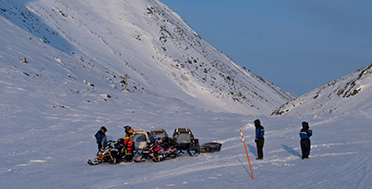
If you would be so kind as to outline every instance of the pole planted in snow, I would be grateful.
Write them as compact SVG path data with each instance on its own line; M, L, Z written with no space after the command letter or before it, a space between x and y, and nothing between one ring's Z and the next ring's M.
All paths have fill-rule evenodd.
M251 173L252 177L252 180L254 180L253 172L252 169L249 157L248 152L247 150L245 141L241 130L240 131L240 132L243 144L244 145L247 157L250 168Z

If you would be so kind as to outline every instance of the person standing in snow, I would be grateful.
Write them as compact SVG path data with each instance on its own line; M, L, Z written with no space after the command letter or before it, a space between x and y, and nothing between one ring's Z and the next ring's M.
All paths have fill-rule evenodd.
M98 145L98 151L97 153L101 151L99 150L101 150L103 146L102 147L102 142L106 136L105 134L107 131L106 127L102 126L98 132L97 130L97 133L95 135L96 141Z
M125 132L126 134L124 140L124 145L123 152L125 155L125 161L127 162L131 162L133 158L133 152L134 144L133 140L134 134L134 130L129 126L125 126Z
M264 128L261 124L259 119L256 119L254 122L256 130L255 131L255 139L257 151L258 158L257 156L256 160L262 160L263 158L263 154L264 138Z
M310 146L311 148L310 138L312 135L312 130L309 129L309 125L306 121L302 122L302 128L299 133L301 139L300 142L302 153L302 159L308 159L310 154Z

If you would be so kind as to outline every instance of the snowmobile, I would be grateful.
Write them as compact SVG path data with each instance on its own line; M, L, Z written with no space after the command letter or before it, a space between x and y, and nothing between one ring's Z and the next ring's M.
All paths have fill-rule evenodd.
M108 136L104 138L102 142L103 149L102 149L98 152L94 161L93 163L92 160L88 159L87 162L88 164L93 165L97 165L103 163L115 164L124 159L125 158L123 154L122 156L122 149L124 146L124 139L120 138L117 142L116 141L112 140L112 136ZM115 148L112 145L113 143ZM114 143L116 142L116 144L115 145ZM109 139L109 140L106 139L110 138Z
M173 159L177 157L178 153L178 151L175 145L175 142L171 142L174 140L167 137L165 137L161 140L157 140L156 142L148 144L148 146L143 149L138 157L135 156L133 159L134 162L143 162L147 160L151 160L155 162L164 161L162 160L169 159Z
M179 152L179 154L185 154L185 151L191 156L201 153L200 152L199 140L194 138L194 136L189 128L176 128L173 134L173 139L175 140L177 148Z
M140 154L140 152L144 149L148 147L148 144L154 143L155 141L154 137L148 132L147 132L143 129L134 129L134 135L133 139L134 143L134 154Z

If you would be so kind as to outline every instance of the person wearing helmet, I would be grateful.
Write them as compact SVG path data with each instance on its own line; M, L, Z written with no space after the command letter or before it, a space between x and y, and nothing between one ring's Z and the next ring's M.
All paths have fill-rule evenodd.
M134 144L133 140L134 134L134 130L129 126L125 126L125 132L126 134L124 140L124 146L123 150L126 158L125 159L126 162L131 162L133 158L133 150Z
M97 130L97 133L95 135L96 141L98 145L98 152L96 153L99 153L103 146L102 147L102 142L103 142L106 136L105 134L107 131L107 130L105 126L102 126L98 132Z

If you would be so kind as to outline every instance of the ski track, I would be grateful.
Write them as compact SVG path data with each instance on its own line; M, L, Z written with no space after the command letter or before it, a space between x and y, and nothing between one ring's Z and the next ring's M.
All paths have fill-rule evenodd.
M183 177L183 175L187 175L205 171L214 170L218 170L222 168L242 169L242 165L244 169L248 169L248 163L245 154L241 154L233 156L224 156L220 153L202 154L198 156L192 157L185 156L179 157L173 160L167 160L170 161L176 161L180 163L183 161L188 161L188 158L193 158L197 159L197 163L191 165L187 164L186 165L178 166L173 169L169 169L162 171L158 171L145 179L138 179L131 184L136 185L144 182L149 183L158 180L166 179L170 179L173 177ZM357 152L345 152L343 153L327 153L316 155L310 155L310 160L301 160L301 158L297 156L292 155L290 156L280 157L276 155L271 155L263 160L261 161L252 161L252 169L257 171L261 169L263 165L268 164L272 166L283 167L293 167L298 164L298 160L303 161L313 161L319 158L333 157L349 156L357 154ZM314 145L315 148L332 148L332 146L344 145L359 144L368 143L371 141L355 141L357 142L346 143L332 144ZM282 153L287 151L283 149L278 149L269 152L270 154L277 153ZM326 181L332 183L332 184L327 184L320 182L318 184L325 187L331 186L333 184L332 181ZM354 167L357 166L358 169L363 169L362 164L366 163L361 163L356 165L349 165ZM349 173L343 173L342 177L349 175ZM208 179L216 179L218 178L212 177L208 177ZM169 184L166 186L174 186L174 184ZM340 170L337 172L345 172L344 170ZM242 145L238 145L234 148L237 148ZM365 169L361 174L366 173ZM224 149L224 151L228 151L230 149ZM361 180L365 180L364 176ZM183 183L185 184L188 182L184 181ZM333 178L336 180L338 178Z
M365 180L369 173L366 172L366 169L364 169L365 163L365 161L351 161L346 164L341 166L333 166L333 169L338 173L337 177L333 177L332 179L328 179L321 181L317 182L317 186L318 185L323 188L334 187L341 184L338 184L339 180L349 180L350 178L357 179L353 182L356 184L349 185L348 187L357 188L361 188L361 186L357 183L361 183L361 181ZM358 158L358 156L354 156L354 158ZM357 172L354 171L357 170Z

